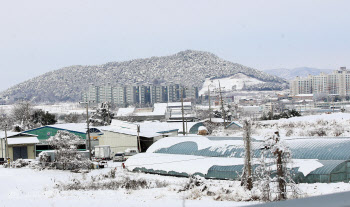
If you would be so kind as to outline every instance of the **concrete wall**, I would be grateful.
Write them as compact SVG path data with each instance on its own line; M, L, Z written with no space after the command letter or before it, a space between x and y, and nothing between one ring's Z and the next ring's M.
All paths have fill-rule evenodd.
M99 139L99 145L109 145L111 148L111 152L114 153L120 152L124 152L126 149L131 148L137 149L137 136L123 134L114 132L104 131L102 132L104 133Z

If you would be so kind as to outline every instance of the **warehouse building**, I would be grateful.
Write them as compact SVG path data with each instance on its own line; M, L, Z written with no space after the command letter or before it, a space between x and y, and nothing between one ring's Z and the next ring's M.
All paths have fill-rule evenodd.
M142 171L152 173L181 176L187 176L197 174L207 178L239 180L242 173L244 162L243 158L244 154L243 140L239 137L209 137L193 136L191 137L171 137L162 139L155 143L148 149L146 153L140 154L129 159L126 163L127 169L135 171ZM293 162L293 170L295 173L295 180L298 182L312 183L319 182L327 183L332 182L350 182L350 138L305 138L303 139L295 139L285 140L286 144L291 150ZM253 160L257 161L260 157L263 146L263 142L254 140L252 144L253 148ZM170 165L169 162L176 162L177 164Z
M47 141L51 136L55 136L57 132L58 131L62 130L67 131L76 135L80 138L81 138L81 142L78 146L79 151L80 150L86 150L88 145L87 145L86 141L87 133L87 127L85 123L71 123L67 124L60 124L50 125L24 131L23 133L27 133L31 134L36 135L39 142L36 147L36 157L40 152L48 150L52 150L52 146L48 145ZM100 130L94 127L91 127L90 130L91 143L92 147L99 145L98 140L101 134L102 134Z
M166 123L156 122L147 122L133 123L117 120L113 120L111 126L104 126L97 128L103 132L99 139L99 145L106 145L110 146L113 153L124 152L128 149L138 149L138 136L140 137L141 151L144 152L154 143L159 140L165 137L172 136L177 136L178 132L178 129L172 127ZM140 132L138 133L137 127L139 124Z

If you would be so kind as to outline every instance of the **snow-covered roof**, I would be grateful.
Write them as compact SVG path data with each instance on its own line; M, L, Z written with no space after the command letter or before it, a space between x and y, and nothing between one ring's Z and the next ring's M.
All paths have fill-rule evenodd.
M228 128L233 125L235 125L241 128L243 128L243 125L237 121L233 121L227 126L225 127Z
M174 154L170 154L152 153L147 152L145 153L140 153L129 158L125 163L128 170L132 170L136 168L142 168L151 169L155 171L159 171L185 173L189 175L192 175L196 173L207 174L210 168L215 167L225 166L244 165L244 158L220 157L208 157L189 155ZM294 159L291 167L296 168L298 167L298 171L302 173L306 176L307 175L314 170L323 166L321 163L316 160L302 160ZM253 159L253 165L259 161L257 159Z
M19 135L17 134L21 134L21 132L17 132L7 131L7 137ZM0 131L0 138L5 138L5 131Z
M8 139L10 137L16 136L21 134L31 136L35 136L37 135L28 134L30 133L17 132L7 131L7 135ZM5 133L4 131L0 131L0 139L5 138Z
M295 97L309 97L314 95L312 94L297 94L299 95L295 95Z
M137 133L138 135L136 128L135 130L124 128L122 128L114 126L103 126L98 128L103 131L109 131L124 134L130 135L137 136ZM140 131L139 135L143 137L151 138L154 137L161 136L162 134L156 132L146 131Z
M145 112L135 113L132 115L137 116L164 116L166 112L167 108L167 103L155 103L153 109L153 111L151 112Z
M115 132L124 134L137 135L137 125L140 125L140 136L147 137L154 137L162 135L169 132L176 131L178 130L180 125L177 122L176 124L170 123L165 122L153 121L138 122L134 123L118 120L113 119L111 125L109 126L96 127L101 130L102 130ZM187 125L189 126L187 127L191 126L193 125Z
M117 113L117 117L134 116L164 116L167 110L167 103L155 103L152 111L140 111L138 112L134 107L132 108L119 108L118 112Z
M212 118L211 117L211 122L218 123L224 123L224 119L222 118ZM203 121L209 121L210 119L208 118ZM229 122L227 119L226 122Z
M210 168L215 167L223 168L229 166L243 165L244 149L243 140L235 139L228 140L220 139L211 139L211 137L188 136L180 137L172 137L164 138L151 145L146 152L131 158L126 162L126 166L131 170L135 168L143 168L150 169L154 171L162 171L192 174L197 173L207 174ZM350 151L350 139L339 139L333 138L331 139L286 140L286 145L291 149L293 162L290 168L295 168L305 176L311 173L317 173L317 169L323 169L333 166L328 163L332 160L339 160L339 163L350 159L349 151ZM261 146L262 142L252 142L253 152L253 164L257 162L260 157ZM177 166L172 163L179 163ZM328 149L326 152L324 149Z
M26 144L35 144L39 143L39 139L38 141L37 137L15 137L11 138L8 138L7 140L9 145Z
M286 99L282 99L281 102L285 102L286 103L290 102L290 100Z
M167 104L169 108L170 107L181 107L182 105L182 103L180 102L172 102ZM190 106L193 104L190 102L183 102L183 106Z
M128 108L119 108L116 116L119 117L129 116L134 112L135 108L136 107L132 107Z
M231 157L242 158L244 155L244 147L242 137L239 141L234 139L228 140L214 140L210 137L197 137L188 136L184 137L170 137L162 139L153 144L146 152L151 152L173 154L182 154L215 157ZM285 145L291 149L293 159L308 159L331 160L350 160L350 138L305 138L303 139L289 139L291 140L284 139ZM263 142L252 141L252 156L256 158L260 157L261 153L261 149L263 146ZM176 144L176 149L171 147Z

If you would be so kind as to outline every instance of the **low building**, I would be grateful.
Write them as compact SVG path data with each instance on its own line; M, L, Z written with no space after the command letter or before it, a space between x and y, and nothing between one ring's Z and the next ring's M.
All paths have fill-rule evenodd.
M147 120L165 120L166 117L167 105L166 103L155 103L153 107L154 108L137 108L133 107L129 108L119 108L116 118L122 120L144 121Z
M8 149L8 153L11 161L13 161L21 158L22 159L35 159L36 155L35 157L36 146L39 142L36 135L29 134L25 133L12 132L8 132L7 135ZM5 143L6 141L4 132L0 132L0 156L3 158L7 157Z
M117 120L113 120L111 126L104 126L97 128L103 132L99 139L99 145L110 145L112 153L123 152L128 149L138 149L138 135L140 138L141 152L145 152L148 148L152 144L162 138L170 136L177 136L178 132L178 129L164 122L147 122L133 123ZM137 129L138 125L140 129L139 134Z
M80 150L86 150L88 145L87 145L86 141L87 133L87 125L84 123L71 123L67 124L60 124L50 125L24 131L23 133L27 133L35 135L37 135L38 140L40 141L37 145L36 150L36 154L37 156L40 152L48 150L52 150L52 147L48 145L47 141L51 136L55 136L57 132L57 131L64 130L62 131L67 131L76 135L80 138L81 138L81 142L78 146L79 151ZM97 145L99 145L98 140L102 132L95 127L91 127L90 129L91 145L93 147Z

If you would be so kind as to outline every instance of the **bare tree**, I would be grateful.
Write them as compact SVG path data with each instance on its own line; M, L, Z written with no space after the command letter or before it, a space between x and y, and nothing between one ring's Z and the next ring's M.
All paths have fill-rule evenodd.
M30 102L26 101L22 101L15 104L14 105L12 111L12 117L14 120L15 124L16 124L23 130L27 130L33 128L34 128L34 124L32 120L33 107Z

